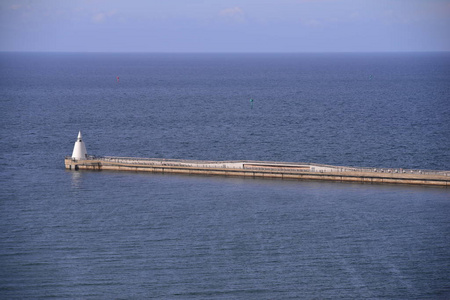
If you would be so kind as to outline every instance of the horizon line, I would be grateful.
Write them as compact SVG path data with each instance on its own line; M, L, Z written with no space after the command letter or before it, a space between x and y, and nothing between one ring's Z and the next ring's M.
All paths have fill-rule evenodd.
M374 54L381 53L379 54L396 53L450 53L450 50L425 50L388 51L253 51L226 51L222 52L218 51L184 51L186 52L178 51L68 51L29 50L0 50L0 53L54 53L79 54L83 53L90 54Z

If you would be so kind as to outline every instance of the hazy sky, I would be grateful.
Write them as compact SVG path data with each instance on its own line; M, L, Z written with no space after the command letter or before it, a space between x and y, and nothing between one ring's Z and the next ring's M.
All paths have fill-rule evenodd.
M107 52L318 52L401 51L450 51L450 0L0 0L0 51L64 51L75 52L84 51Z

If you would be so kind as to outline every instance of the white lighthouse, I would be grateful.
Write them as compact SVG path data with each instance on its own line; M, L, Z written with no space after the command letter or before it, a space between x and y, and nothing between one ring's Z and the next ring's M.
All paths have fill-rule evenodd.
M72 155L72 159L80 160L81 159L86 159L87 157L87 153L85 145L82 139L81 130L78 135L77 141L75 143Z

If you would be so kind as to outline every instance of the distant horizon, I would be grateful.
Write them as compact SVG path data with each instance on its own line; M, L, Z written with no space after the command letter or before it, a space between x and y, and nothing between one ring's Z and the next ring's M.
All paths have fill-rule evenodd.
M409 51L322 51L306 52L308 51L300 52L246 52L176 52L172 52L130 51L115 52L109 51L108 52L102 51L22 51L1 51L0 49L0 53L56 53L54 54L60 53L75 54L79 53L100 54L384 54L393 53L391 54L412 53L450 53L450 51L442 50L418 51L411 50Z

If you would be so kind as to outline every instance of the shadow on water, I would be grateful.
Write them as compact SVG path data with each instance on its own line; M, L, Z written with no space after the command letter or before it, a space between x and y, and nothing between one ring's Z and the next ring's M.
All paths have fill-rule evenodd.
M158 173L146 172L112 171L114 170L92 171L81 170L79 171L65 171L72 174L72 188L82 188L83 177L91 179L97 178L102 180L122 178L127 178L132 182L133 178L138 182L147 179L170 182L185 181L193 183L204 184L244 185L253 186L261 186L279 188L299 188L322 189L351 190L366 190L418 192L433 191L438 192L449 193L448 187L434 186L428 186L401 184L362 183L315 180L302 180L292 179L248 177L195 174Z

